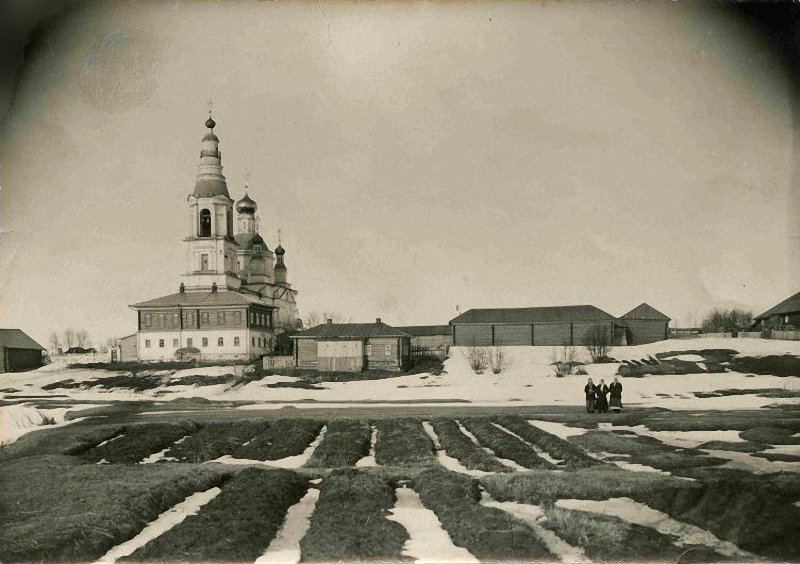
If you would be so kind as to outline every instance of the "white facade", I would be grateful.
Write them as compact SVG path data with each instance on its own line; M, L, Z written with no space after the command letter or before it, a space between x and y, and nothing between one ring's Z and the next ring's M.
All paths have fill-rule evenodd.
M163 331L142 331L138 333L137 346L139 353L139 360L149 361L164 360L176 360L177 349L191 347L198 349L203 359L214 360L234 360L239 359L248 360L262 356L271 351L274 342L272 332L244 328L238 329Z

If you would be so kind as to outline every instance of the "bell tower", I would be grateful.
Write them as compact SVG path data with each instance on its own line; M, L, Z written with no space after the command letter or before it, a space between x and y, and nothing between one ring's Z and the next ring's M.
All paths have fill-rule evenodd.
M242 284L236 273L236 245L233 232L233 201L230 197L222 171L221 156L219 149L219 139L214 132L216 123L210 115L204 124L208 130L201 142L200 160L194 190L188 197L189 216L188 235L184 240L188 246L188 266L184 279L186 291L210 291L213 284L220 290L238 290Z

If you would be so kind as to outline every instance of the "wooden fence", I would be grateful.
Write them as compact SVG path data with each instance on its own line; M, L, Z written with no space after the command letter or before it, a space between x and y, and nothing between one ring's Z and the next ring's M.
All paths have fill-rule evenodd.
M771 332L770 338L774 339L783 340L789 340L796 341L800 340L800 331L795 330L791 331L772 330Z
M263 369L269 370L290 369L294 367L294 356L263 356Z
M429 347L413 346L411 349L411 357L414 362L426 360L434 360L443 361L447 359L449 348L448 346L434 347Z

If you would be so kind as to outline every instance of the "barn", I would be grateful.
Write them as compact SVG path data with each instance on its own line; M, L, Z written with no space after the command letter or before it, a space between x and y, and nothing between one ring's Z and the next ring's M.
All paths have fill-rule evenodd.
M645 302L638 306L627 313L620 317L620 321L627 327L627 345L638 345L650 343L658 341L666 340L668 335L668 326L671 319Z
M800 291L798 293L790 297L754 318L754 326L758 329L774 329L795 330L800 329Z
M0 372L18 372L30 370L40 367L44 364L43 359L43 353L45 349L20 329L0 329Z
M571 306L483 309L471 309L451 320L454 344L458 346L545 346L578 345L586 344L589 334L596 328L608 332L613 344L622 344L626 329L615 317L592 305Z
M445 350L453 344L452 329L451 325L428 325L424 326L408 326L398 327L397 329L408 334L412 337L411 343L413 348Z
M334 323L329 318L325 323L295 334L290 337L295 343L294 351L295 365L299 368L314 369L322 371L357 371L374 369L399 371L409 366L411 357L411 336L382 322L378 317L375 323Z

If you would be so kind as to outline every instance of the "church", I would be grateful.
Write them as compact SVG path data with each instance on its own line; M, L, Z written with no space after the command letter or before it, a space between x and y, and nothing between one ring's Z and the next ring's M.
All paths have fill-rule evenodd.
M272 352L277 334L300 327L296 302L297 292L288 282L283 248L280 239L273 253L258 232L257 203L246 194L236 202L230 197L222 168L219 140L214 131L216 122L209 116L205 124L208 131L202 139L199 167L194 190L188 197L187 236L184 240L187 256L187 268L176 293L130 305L138 317L137 346L139 360L173 360L185 354L207 360L251 360Z

